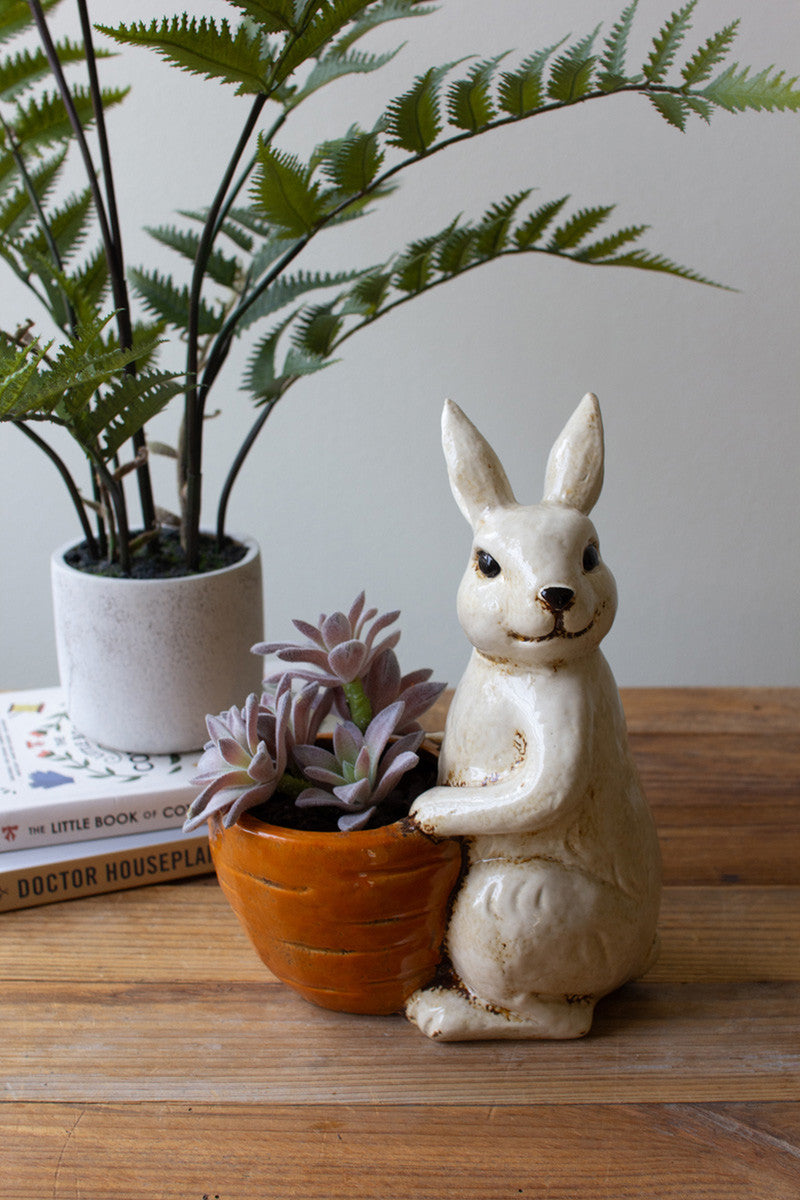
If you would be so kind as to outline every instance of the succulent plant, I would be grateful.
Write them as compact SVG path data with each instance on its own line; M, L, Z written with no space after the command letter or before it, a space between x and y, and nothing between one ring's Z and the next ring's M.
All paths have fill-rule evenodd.
M369 821L379 803L389 795L402 775L419 761L416 752L423 738L423 731L409 733L387 746L403 717L404 705L401 701L391 705L374 717L364 734L352 721L344 721L336 727L333 737L333 751L311 745L296 747L295 758L310 780L329 785L330 791L310 786L299 795L296 802L299 808L331 804L345 810L345 815L339 818L338 825L341 831L363 828Z
M305 646L282 642L262 643L253 648L257 654L275 653L286 662L307 664L310 669L289 669L269 678L260 699L251 694L244 707L206 718L209 735L194 782L204 786L190 808L184 828L193 829L217 813L227 828L245 811L268 802L274 796L292 797L298 808L326 806L343 811L337 822L341 831L363 828L392 793L401 777L418 763L423 733L417 720L433 703L446 685L430 681L431 670L422 669L403 676L394 649L400 636L399 630L376 642L377 636L398 618L396 610L379 616L376 608L366 609L363 591L348 610L321 616L317 626L297 619L293 624L307 639ZM330 749L317 743L322 724L335 707L337 718Z

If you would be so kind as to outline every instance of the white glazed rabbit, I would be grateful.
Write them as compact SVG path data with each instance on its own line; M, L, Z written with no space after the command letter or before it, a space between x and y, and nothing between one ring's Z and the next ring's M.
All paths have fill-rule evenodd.
M458 617L474 649L449 711L440 760L439 785L418 798L411 815L428 834L464 838L467 868L452 910L445 946L452 970L445 981L414 993L406 1013L426 1035L441 1039L580 1037L588 1031L597 999L647 970L656 956L661 862L654 825L629 751L625 721L615 681L599 647L616 614L616 586L600 555L597 534L588 516L600 492L603 474L603 432L598 402L591 393L584 398L550 452L543 502L529 507L517 504L496 453L455 404L445 403L443 441L452 491L475 533L470 561L458 592Z

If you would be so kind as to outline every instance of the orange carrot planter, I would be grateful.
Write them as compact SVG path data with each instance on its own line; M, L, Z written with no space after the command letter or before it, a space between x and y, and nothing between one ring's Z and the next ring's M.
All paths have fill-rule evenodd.
M454 840L433 841L406 820L372 830L321 833L273 827L247 813L227 830L217 817L210 820L212 855L220 884L264 963L277 977L311 1001L325 1008L355 1013L388 1014L402 1009L409 995L432 979L441 955L450 898L461 871L461 846Z

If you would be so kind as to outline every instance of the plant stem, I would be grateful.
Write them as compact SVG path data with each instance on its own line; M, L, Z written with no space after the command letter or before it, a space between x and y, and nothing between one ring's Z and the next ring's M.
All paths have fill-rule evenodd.
M342 685L352 720L363 734L372 720L372 706L365 692L362 681L357 678L351 682Z
M260 93L254 101L243 129L208 214L196 255L191 285L188 319L187 382L185 410L186 444L185 449L186 511L182 542L190 570L197 570L199 558L199 523L200 517L203 414L207 389L200 385L198 378L198 345L200 300L205 271L213 246L217 219L222 208L239 162L268 97Z
M65 484L78 516L89 551L94 560L98 560L100 556L97 543L92 532L80 494L79 490L65 463L53 448L42 438L21 421L14 421L15 426L51 459L59 472Z
M221 548L225 537L225 527L228 503L231 491L248 454L280 397L275 397L265 404L240 447L227 475L221 492L217 515L216 535L218 544Z
M129 298L125 276L123 248L111 157L93 42L92 30L86 0L77 0L86 54L87 69L107 200L110 239L116 268L112 274L118 281L118 292L123 302L117 316L120 344L125 349L132 348L133 342ZM134 456L142 460L136 471L144 529L156 529L155 505L147 456L138 453L147 446L144 429L135 431L132 439ZM136 363L130 363L126 368L127 374L136 375Z

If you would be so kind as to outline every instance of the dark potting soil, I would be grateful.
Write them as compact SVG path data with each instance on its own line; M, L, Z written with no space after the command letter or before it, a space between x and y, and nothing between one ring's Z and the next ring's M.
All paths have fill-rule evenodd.
M372 829L392 824L407 817L415 799L437 783L437 757L424 748L419 751L420 760L417 766L402 776L396 788L378 807L365 828ZM251 810L251 815L265 823L288 829L315 832L339 832L337 823L344 810L327 807L298 808L291 797L275 794L269 801Z
M92 558L86 542L82 542L68 551L64 557L68 565L82 572L109 577L131 578L140 580L172 578L205 573L232 565L241 560L247 552L247 546L228 538L220 548L214 535L200 534L200 566L198 572L192 572L188 568L177 530L160 530L158 537L151 540L134 551L131 557L131 572L125 577L118 564Z

